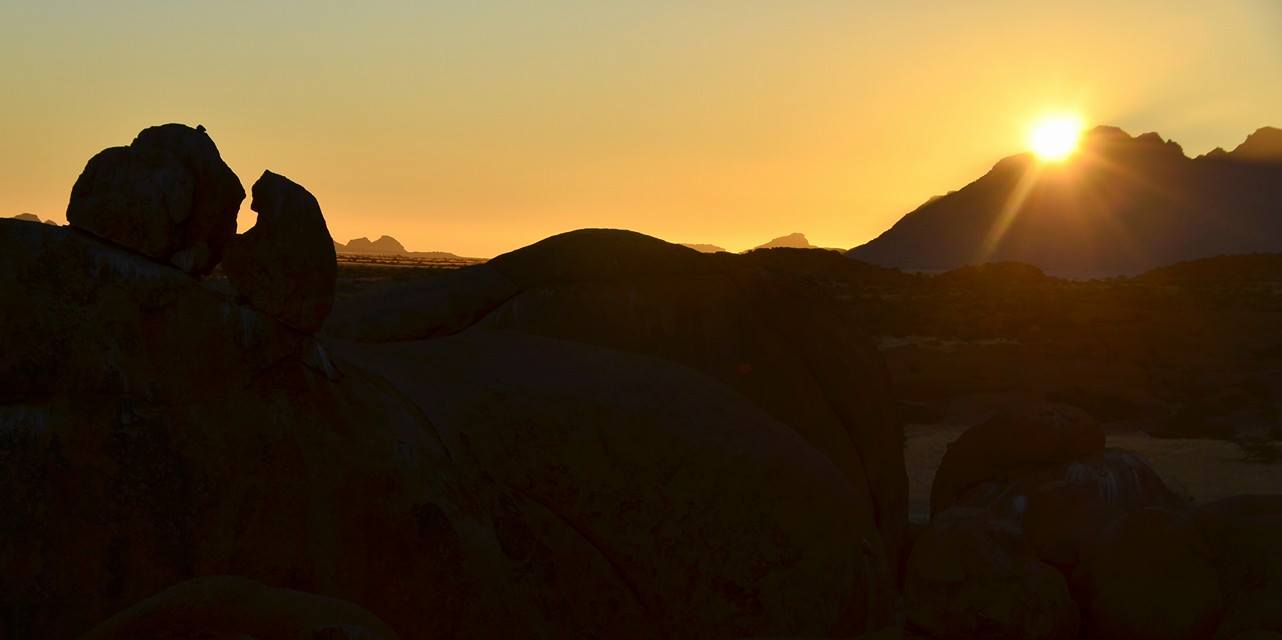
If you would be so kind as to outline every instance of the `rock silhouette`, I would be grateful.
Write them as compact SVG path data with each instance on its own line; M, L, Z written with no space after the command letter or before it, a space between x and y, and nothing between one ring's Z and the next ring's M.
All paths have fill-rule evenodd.
M267 170L253 186L251 208L259 214L255 226L235 238L226 251L223 267L231 284L254 307L290 326L305 332L312 332L319 328L328 316L334 302L336 269L333 242L316 199L304 188L284 177Z
M828 457L809 441L818 436L772 414L807 402L814 390L778 389L766 409L705 370L628 348L464 323L453 336L374 343L319 341L164 265L70 229L0 220L0 292L28 303L0 318L3 439L0 443L0 593L4 630L36 637L76 637L119 613L147 630L160 610L224 611L228 620L274 621L267 613L214 604L185 587L153 595L202 575L241 575L264 586L255 601L286 589L354 603L405 636L489 637L514 631L533 637L620 636L854 635L887 624L895 599L890 557L898 502L871 496L872 481L885 484L897 454L853 474L854 447ZM604 315L623 288L659 274L690 275L686 266L655 260L663 255L706 256L634 234L574 234L498 263L529 267L502 277L522 287L580 287L599 275L600 301L580 310ZM875 357L851 337L845 365L865 380L851 389L868 412L850 426L861 439L899 441L885 415ZM679 297L661 301L673 318L694 302ZM594 270L591 256L616 256L612 266ZM774 288L783 301L796 284L783 279ZM840 367L811 354L817 373Z
M1021 261L1055 274L1079 276L1136 273L1181 261L1225 254L1282 251L1282 224L1277 214L1282 197L1282 153L1278 152L1281 129L1263 128L1231 153L1215 153L1194 159L1187 158L1179 146L1152 133L1132 137L1115 127L1099 127L1085 134L1080 152L1062 164L1041 163L1028 153L1002 159L986 175L955 192L935 198L910 213L877 238L848 252L851 257L877 264L910 269L945 270L969 264L996 261Z
M205 131L178 124L168 124L143 130L129 146L105 149L90 160L73 187L66 216L70 225L198 276L209 273L220 260L225 247L235 233L238 209L245 194L238 178L222 160L216 147Z
M770 241L754 248L758 249L781 248L812 248L815 246L810 244L805 235L801 233L793 233L773 239Z
M390 236L384 235L372 242L367 238L362 237L351 240L347 245L337 245L337 250L345 252L365 254L407 254L406 250L400 242Z
M384 235L373 241L364 237L353 239L346 244L332 242L336 253L382 256L402 256L437 259L462 259L457 255L452 253L440 251L409 251L396 239L390 236Z
M45 224L57 226L57 223L52 220L41 220L37 215L30 213L23 213L12 217L12 219L38 223L42 222Z

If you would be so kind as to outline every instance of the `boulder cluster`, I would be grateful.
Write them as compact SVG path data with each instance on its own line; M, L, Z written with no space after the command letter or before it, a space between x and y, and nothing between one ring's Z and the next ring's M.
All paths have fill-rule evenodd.
M966 431L948 450L936 474L931 496L931 521L917 537L908 561L904 597L908 628L932 638L1171 639L1269 637L1281 629L1277 603L1282 601L1282 556L1263 541L1282 535L1282 497L1239 497L1193 507L1169 488L1141 457L1131 452L1105 448L1103 430L1083 412L1068 406L1050 405L1003 413Z
M251 209L259 213L257 224L243 235L236 235L238 210L246 194L238 178L222 159L217 148L203 126L193 128L179 124L167 124L143 130L129 146L108 148L91 158L72 189L66 217L70 226L198 277L209 274L221 261L233 286L250 305L299 330L309 333L319 328L333 303L336 268L332 241L316 199L302 187L268 170L253 187Z
M594 230L566 234L447 276L407 282L345 304L316 335L300 331L324 318L323 281L301 277L309 263L282 239L325 237L280 233L280 224L320 224L314 200L270 173L253 189L259 224L225 246L222 267L241 295L231 297L165 261L75 229L0 219L0 295L15 303L0 320L0 638L98 638L851 637L893 623L897 598L894 571L906 537L906 480L886 374L873 345L838 306L760 258L707 256L634 233ZM299 302L289 311L269 306L280 294ZM268 253L282 265L278 274L261 272Z

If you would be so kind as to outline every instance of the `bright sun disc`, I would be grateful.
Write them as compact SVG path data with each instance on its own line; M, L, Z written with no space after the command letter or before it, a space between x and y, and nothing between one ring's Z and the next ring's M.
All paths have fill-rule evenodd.
M1056 116L1046 118L1037 122L1031 132L1029 142L1031 148L1039 158L1049 161L1061 160L1072 154L1077 149L1083 126L1081 119L1074 116Z

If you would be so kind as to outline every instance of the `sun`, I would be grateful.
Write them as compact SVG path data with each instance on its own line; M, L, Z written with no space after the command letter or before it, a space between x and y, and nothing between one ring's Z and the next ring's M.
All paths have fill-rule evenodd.
M1084 127L1082 119L1074 115L1056 115L1039 119L1030 130L1029 141L1030 148L1043 161L1058 161L1068 157L1076 150Z

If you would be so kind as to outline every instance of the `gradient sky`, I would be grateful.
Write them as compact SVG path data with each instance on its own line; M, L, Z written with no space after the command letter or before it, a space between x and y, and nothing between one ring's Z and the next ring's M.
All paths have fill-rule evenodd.
M708 242L739 250L796 230L823 246L850 247L872 238L925 199L973 181L1001 157L1024 150L1028 124L1042 113L1077 109L1088 122L1120 125L1133 133L1156 130L1196 155L1216 146L1233 147L1258 126L1282 124L1282 1L1068 1L1057 7L1025 1L919 2L735 0L713 1L471 1L260 2L0 1L0 215L30 212L62 221L70 188L89 157L104 147L126 144L144 126L173 121L205 125L247 189L265 168L290 176L318 196L335 239L391 234L413 250L445 250L484 258L569 229L593 226L629 228L678 242ZM253 224L246 200L241 228Z

